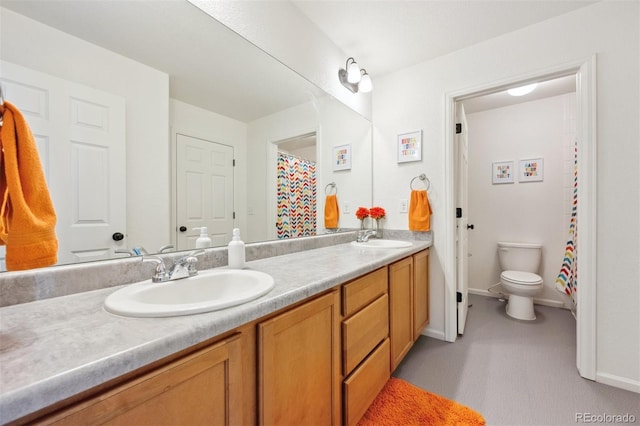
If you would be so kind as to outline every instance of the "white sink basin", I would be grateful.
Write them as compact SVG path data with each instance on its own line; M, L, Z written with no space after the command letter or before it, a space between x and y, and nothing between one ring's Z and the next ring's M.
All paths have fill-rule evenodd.
M354 246L364 248L382 248L386 249L399 248L405 248L414 245L409 241L396 240L376 239L373 238L366 242L359 242L353 241L351 244Z
M245 303L255 299L269 292L274 286L274 279L269 275L260 271L225 269L214 269L206 271L201 271L198 275L188 278L160 283L152 283L150 279L129 285L115 292L107 297L104 306L107 311L115 314L133 317L165 317L187 315L208 312L222 309Z

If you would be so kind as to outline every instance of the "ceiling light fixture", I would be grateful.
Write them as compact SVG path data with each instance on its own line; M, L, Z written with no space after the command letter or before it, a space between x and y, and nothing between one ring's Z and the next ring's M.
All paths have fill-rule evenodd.
M372 84L371 79L365 69L360 69L360 68L353 57L349 57L346 62L345 68L339 70L338 74L341 84L353 93L362 92L364 93L372 91Z
M507 92L512 96L523 96L530 93L536 88L538 83L535 83L511 89L510 88Z

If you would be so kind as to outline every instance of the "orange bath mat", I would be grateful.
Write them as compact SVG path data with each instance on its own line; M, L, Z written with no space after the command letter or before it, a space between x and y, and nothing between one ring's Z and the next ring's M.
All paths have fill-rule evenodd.
M485 420L480 414L469 408L456 402L418 388L405 381L391 377L359 422L357 426L438 425L486 425Z

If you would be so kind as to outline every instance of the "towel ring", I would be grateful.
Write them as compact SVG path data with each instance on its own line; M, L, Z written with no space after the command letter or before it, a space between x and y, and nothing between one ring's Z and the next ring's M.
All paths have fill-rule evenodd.
M425 174L421 174L418 176L413 177L410 183L410 189L413 190L414 190L413 185L415 180L418 179L424 183L426 187L425 189L428 190L430 187L430 181L426 176Z
M335 190L334 194L337 195L337 186L335 182L330 182L332 183L327 184L325 188L325 195L330 195L328 190L330 187L334 189Z

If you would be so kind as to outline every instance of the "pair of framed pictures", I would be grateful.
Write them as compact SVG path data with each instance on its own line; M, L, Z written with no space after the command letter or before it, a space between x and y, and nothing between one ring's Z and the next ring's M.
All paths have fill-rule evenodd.
M533 158L529 159L520 160L518 169L516 170L514 166L514 161L492 162L492 183L497 184L514 183L516 173L518 176L518 182L527 182L542 181L544 173L544 158Z

